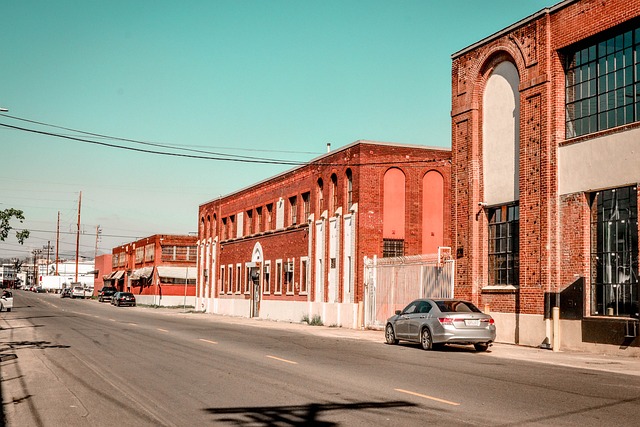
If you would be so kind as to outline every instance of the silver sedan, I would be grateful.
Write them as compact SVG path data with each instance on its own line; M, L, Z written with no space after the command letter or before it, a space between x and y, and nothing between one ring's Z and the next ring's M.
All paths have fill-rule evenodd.
M458 344L473 344L477 351L486 351L496 338L496 331L494 320L490 315L482 313L476 306L469 302L455 299L419 299L412 302L401 311L397 310L395 315L388 319L385 328L385 337L387 344L397 344L399 340L419 342L425 350L432 349L434 345L453 343Z

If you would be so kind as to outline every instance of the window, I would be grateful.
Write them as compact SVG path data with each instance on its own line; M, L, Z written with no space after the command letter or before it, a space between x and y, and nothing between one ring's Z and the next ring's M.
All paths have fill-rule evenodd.
M300 262L300 294L307 294L308 290L308 259L306 258L302 258Z
M265 230L273 230L273 204L271 203L266 205L266 219Z
M337 210L338 206L338 188L337 177L334 173L331 176L331 191L330 200L331 204L330 209L331 213L335 212Z
M220 271L220 294L224 294L226 291L225 272L225 267L223 266L221 266Z
M404 239L383 239L383 258L404 256Z
M271 290L270 285L270 283L271 261L265 261L265 263L263 269L263 293L266 294L270 294Z
M311 193L307 192L302 194L303 208L303 216L302 221L307 222L311 214L310 198L310 194Z
M253 234L253 225L254 227L253 220L253 210L246 211L247 235L249 235Z
M227 222L228 224L227 218L223 218L222 221L222 227L221 231L222 237L221 235L221 240L226 240L228 234L227 233Z
M599 191L593 195L591 223L591 311L593 315L626 316L638 313L638 247L637 186Z
M317 196L318 210L318 214L321 215L324 209L323 188L323 181L320 177L317 182Z
M282 293L283 271L283 265L282 260L276 260L276 280L274 293L276 294L280 294Z
M233 267L232 265L228 265L228 280L227 293L229 294L233 293L233 284L234 286L233 277Z
M256 223L257 221L256 228L256 232L258 233L263 231L262 226L263 217L262 219L263 212L262 207L258 207L257 209L256 207Z
M347 210L351 210L351 209L353 205L353 178L351 169L347 169L346 174L347 182L347 186L346 190L347 194Z
M149 262L154 260L154 255L155 247L153 243L145 246L145 252L144 259L145 257L145 262Z
M241 277L242 277L241 272L241 265L237 263L236 267L235 288L235 292L240 294L242 290L241 285L242 284Z
M232 239L236 236L234 235L235 225L235 216L233 215L232 214L229 218L229 225L228 234L228 238Z
M289 198L290 215L290 225L296 225L297 223L297 196L294 196Z
M488 252L489 270L489 285L505 285L517 286L519 282L519 205L506 205L489 209L489 248Z
M144 247L137 247L135 251L135 262L136 264L141 263L143 262L144 256Z
M567 52L565 68L566 76L566 137L570 138L634 122L640 121L640 29L636 20L635 28L613 33Z
M286 294L294 294L294 260L288 260L285 266L284 279L286 287Z

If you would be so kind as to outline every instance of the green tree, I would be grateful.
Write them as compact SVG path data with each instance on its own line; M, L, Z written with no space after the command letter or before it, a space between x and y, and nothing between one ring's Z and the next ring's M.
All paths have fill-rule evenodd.
M0 241L4 241L8 237L9 233L12 229L9 221L13 218L19 220L21 224L25 218L22 210L10 208L4 210L0 210ZM16 231L16 237L19 243L23 245L24 240L28 238L30 234L28 230L23 230L21 231Z

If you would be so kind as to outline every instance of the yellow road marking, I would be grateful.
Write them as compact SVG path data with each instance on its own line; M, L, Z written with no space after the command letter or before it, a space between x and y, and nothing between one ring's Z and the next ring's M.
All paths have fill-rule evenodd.
M198 339L201 341L213 344L218 344L218 342L205 339Z
M157 328L158 331L166 332L170 332L168 330L160 328Z
M128 325L135 326L137 326L137 323L128 323Z
M116 320L117 319L109 318L108 320L115 322Z
M455 406L459 406L461 404L459 403L453 402L438 398L418 393L405 390L401 389L393 389L396 391L423 398L443 403Z
M292 361L280 358L273 356L267 355L266 357L276 360L291 364L297 364L297 362Z

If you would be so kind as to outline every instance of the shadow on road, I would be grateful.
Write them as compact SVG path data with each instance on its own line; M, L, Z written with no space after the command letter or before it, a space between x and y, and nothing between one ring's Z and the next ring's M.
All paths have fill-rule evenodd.
M336 422L322 421L321 417L329 412L342 411L368 411L372 413L388 408L409 408L419 406L413 403L405 401L393 401L391 402L367 402L345 403L332 403L284 406L248 407L220 408L208 408L204 410L214 416L214 422L238 425L269 426L322 426L329 427L338 425Z
M62 348L71 348L67 345L56 344L46 341L12 341L6 342L0 341L0 353L8 350L31 349L39 349Z

